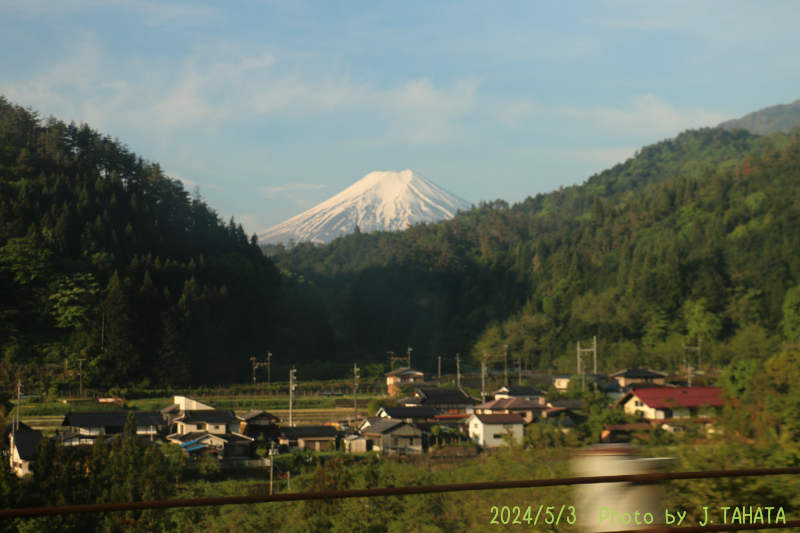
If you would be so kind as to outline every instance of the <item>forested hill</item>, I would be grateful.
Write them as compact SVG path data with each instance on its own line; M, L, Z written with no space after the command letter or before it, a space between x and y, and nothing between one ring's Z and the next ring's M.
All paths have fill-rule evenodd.
M797 133L761 136L715 129L685 132L676 138L641 149L635 158L589 179L585 184L539 196L511 206L502 201L488 202L445 223L415 226L403 232L350 235L325 246L301 244L272 256L279 267L301 274L327 308L332 325L345 346L383 357L386 352L413 347L414 364L433 370L440 354L448 371L455 353L502 353L505 344L511 355L534 367L575 369L575 342L598 336L601 369L610 370L637 364L669 369L683 363L682 343L693 344L702 337L704 363L722 364L735 357L766 355L785 338L798 337L800 289L793 289L800 281L800 140Z
M52 117L45 119L0 97L0 354L0 382L27 372L29 381L77 381L75 370L83 358L84 384L107 387L140 384L160 386L240 382L249 380L250 357L263 357L269 348L287 360L332 350L332 336L323 317L315 321L318 312L291 287L282 286L277 268L233 220L225 224L197 193L189 195L180 183L166 176L157 164L145 161L122 145L85 125L66 124Z
M720 124L719 127L730 130L743 129L755 134L765 134L778 131L788 133L795 128L800 127L800 98L791 104L780 104L762 109L749 114L739 119L730 120Z

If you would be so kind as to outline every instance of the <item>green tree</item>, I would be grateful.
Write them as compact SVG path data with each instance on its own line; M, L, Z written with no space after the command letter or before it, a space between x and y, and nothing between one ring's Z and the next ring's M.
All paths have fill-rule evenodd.
M782 307L782 327L784 338L789 340L790 342L794 342L800 339L800 284L788 290L785 295Z

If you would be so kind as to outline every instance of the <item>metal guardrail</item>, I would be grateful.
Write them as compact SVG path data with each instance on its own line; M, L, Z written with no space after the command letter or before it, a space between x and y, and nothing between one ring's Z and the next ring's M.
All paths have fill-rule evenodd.
M249 504L260 503L355 498L502 489L544 487L606 483L647 483L685 479L709 479L800 474L800 467L770 469L749 469L697 472L655 473L628 475L578 477L551 479L492 482L353 490L230 497L183 499L137 502L15 509L0 510L0 518L35 517L58 515L157 509ZM656 533L678 532L685 533L695 533L800 527L800 520L787 520L785 524L729 524L713 526L695 527L690 526L673 528L655 527L647 530Z

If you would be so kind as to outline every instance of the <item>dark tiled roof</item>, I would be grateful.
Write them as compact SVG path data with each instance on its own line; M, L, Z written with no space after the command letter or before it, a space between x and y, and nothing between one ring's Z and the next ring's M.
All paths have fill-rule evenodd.
M263 410L256 410L254 409L244 414L239 416L240 420L247 421L257 417L262 416L269 419L273 421L279 422L281 419L276 416L269 413Z
M381 434L393 429L402 425L406 425L406 423L401 420L389 419L384 418L377 422L371 425L367 428L362 431L363 434Z
M521 415L514 413L510 414L478 414L472 415L485 424L516 424L514 423L524 424L525 421Z
M543 422L550 425L559 426L566 428L571 428L576 426L575 422L571 418L567 416L562 416L553 418L550 417L543 419Z
M603 426L605 430L612 431L637 431L648 430L651 428L650 424L643 422L639 423L634 423L612 424L607 424Z
M661 372L644 369L625 369L611 374L611 377L616 378L639 379L650 379L663 378L667 375Z
M458 405L473 405L481 402L469 396L462 388L446 387L421 387L416 389L414 395L408 398L398 401L398 403L406 405L439 405L443 404Z
M23 460L29 461L33 459L37 448L42 439L42 434L40 430L18 430L14 436L15 441L14 445L17 450L20 457Z
M435 408L431 407L420 406L416 407L384 407L383 410L390 418L400 419L409 418L431 418L438 414Z
M8 439L12 433L12 429L13 423L5 426L4 434L3 435L4 439ZM19 421L16 431L31 430L33 429L21 421Z
M127 422L129 411L108 411L106 412L71 412L66 415L61 426L86 428L93 427L124 427ZM165 421L160 411L133 411L138 426L155 426L164 425Z
M62 444L67 441L71 440L75 438L80 438L80 433L71 432L71 433L58 434L50 438L52 441L57 443Z
M581 409L584 407L583 400L577 399L562 399L560 400L553 400L547 403L548 405L554 408Z
M499 399L475 406L475 409L499 410L503 409L522 410L541 410L545 408L544 405L521 398L509 398L507 399Z
M255 439L236 433L227 433L225 436L229 443L246 443L253 442Z
M547 393L535 387L531 386L509 386L501 388L493 394L504 393L510 396L546 396Z
M233 410L187 410L175 421L186 422L199 422L215 424L226 424L238 420Z
M302 427L282 428L281 431L281 435L286 438L291 440L301 438L332 438L338 436L339 432L334 427L328 426L300 426Z
M196 440L200 440L204 438L209 436L218 438L224 441L228 441L229 434L219 435L221 434L215 434L205 431L201 431L197 432L192 432L181 435L176 433L168 436L167 439L174 439L184 443Z

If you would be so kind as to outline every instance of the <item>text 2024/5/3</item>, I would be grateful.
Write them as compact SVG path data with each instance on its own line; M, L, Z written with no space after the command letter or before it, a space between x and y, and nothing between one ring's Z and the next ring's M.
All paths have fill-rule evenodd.
M493 506L490 511L492 518L489 524L518 524L535 525L541 522L549 525L558 524L563 520L567 523L574 524L577 519L574 507L565 505L559 506L548 506L540 505L534 516L531 506L523 508L517 506L513 507L504 506L502 507Z

